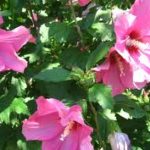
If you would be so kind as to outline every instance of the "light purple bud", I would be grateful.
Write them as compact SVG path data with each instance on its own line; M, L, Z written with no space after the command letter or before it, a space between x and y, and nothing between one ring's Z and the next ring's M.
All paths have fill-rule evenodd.
M112 150L131 150L131 146L130 141L127 134L123 133L116 132L114 133L109 135L108 138L109 141L111 145Z

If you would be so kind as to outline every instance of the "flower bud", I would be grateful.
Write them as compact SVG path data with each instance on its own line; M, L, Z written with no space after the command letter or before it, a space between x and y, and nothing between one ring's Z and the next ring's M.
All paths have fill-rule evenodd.
M108 140L111 145L112 150L131 150L130 140L129 139L127 134L123 133L116 132L112 134L111 133L108 137Z

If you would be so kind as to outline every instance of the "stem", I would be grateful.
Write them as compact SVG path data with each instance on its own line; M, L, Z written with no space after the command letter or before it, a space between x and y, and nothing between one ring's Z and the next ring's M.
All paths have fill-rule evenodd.
M38 27L37 23L34 18L32 10L31 2L32 1L28 0L29 8L29 12L31 16L33 22L34 28L36 29L36 33L38 36Z
M80 38L82 46L84 47L84 43L83 36L80 26L79 26L76 18L75 11L73 5L72 0L70 0L70 5L69 5L72 13L72 17L75 22L76 25L75 25Z
M91 109L92 113L94 114L94 118L96 126L96 129L99 141L102 147L102 149L106 149L106 146L102 139L100 134L100 130L98 121L97 117L98 119L98 115L97 112L95 108L91 102L89 102Z

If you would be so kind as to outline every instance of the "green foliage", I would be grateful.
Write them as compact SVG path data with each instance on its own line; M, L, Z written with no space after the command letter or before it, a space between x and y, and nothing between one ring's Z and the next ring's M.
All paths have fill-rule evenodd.
M137 104L139 103L137 103L132 99L127 98L129 97L123 96L117 96L116 98L115 96L116 108L117 109L121 109L121 110L118 114L127 119L137 118L141 118L145 116L146 114L146 112Z
M39 96L52 97L62 100L66 105L70 106L78 103L83 109L83 115L86 123L93 127L94 131L92 135L92 141L95 150L99 150L103 147L106 150L110 150L110 146L107 139L109 134L114 131L121 131L127 133L131 140L133 150L149 150L150 144L150 110L149 85L145 88L144 92L139 90L127 90L121 95L114 97L111 94L111 88L100 83L95 83L95 78L93 68L102 63L107 56L109 50L113 45L115 41L115 35L113 30L112 11L114 7L124 8L129 8L133 2L133 0L120 1L121 0L93 0L96 5L85 15L81 15L89 8L80 6L73 4L73 10L69 7L68 0L0 0L0 16L4 16L5 23L0 27L9 30L24 24L31 32L36 39L36 44L29 43L19 51L19 55L28 61L28 66L24 73L17 73L12 71L8 71L0 74L0 150L40 150L41 146L39 142L27 142L24 138L21 132L22 121L35 111L36 109L35 99ZM33 20L33 13L37 13L38 20Z
M50 24L49 27L49 36L55 38L56 41L61 43L66 42L68 38L71 31L71 26L65 23L53 22L55 23Z
M109 49L110 45L110 44L106 42L104 43L100 43L100 45L98 45L98 47L91 53L89 58L87 62L87 66L86 64L87 69L91 69L89 68L93 67L101 60L105 57Z
M17 119L20 119L15 116L20 115L22 114L27 115L29 114L28 109L22 98L16 98L14 99L13 99L10 105L4 110L0 113L0 122L3 123L3 122L7 124L12 123L13 125L17 125L19 122L19 120ZM13 116L15 117L12 117Z
M33 77L36 79L49 82L60 82L70 80L70 79L69 75L70 77L70 72L62 68L52 68L54 69L46 70L45 70L41 72L35 76Z
M102 84L95 84L94 86L89 89L89 101L97 103L102 106L103 109L108 109L106 108L112 109L113 107L114 102L112 97L111 94L111 89L107 87Z
M89 57L89 53L87 52L83 52L78 49L79 48L72 47L70 48L69 48L63 51L60 58L61 58L61 63L66 67L72 69L70 68L78 67L85 70L85 68L87 61Z

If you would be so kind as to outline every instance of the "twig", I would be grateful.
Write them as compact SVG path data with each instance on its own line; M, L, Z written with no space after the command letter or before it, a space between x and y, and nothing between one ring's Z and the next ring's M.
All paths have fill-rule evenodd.
M96 126L96 129L99 141L102 147L102 149L106 149L105 143L103 142L100 134L100 130L98 121L97 117L98 118L97 112L95 108L91 102L89 102L91 109L92 113L93 113Z
M31 1L29 0L28 0L29 8L29 12L31 16L34 27L36 29L36 33L38 36L39 32L38 34L39 30L38 32L38 27L37 23L34 18L31 5Z
M70 4L69 4L72 14L72 16L74 20L76 25L75 24L78 34L79 34L82 46L84 47L83 35L80 27L78 24L76 17L75 12L73 5L72 0L70 0Z

